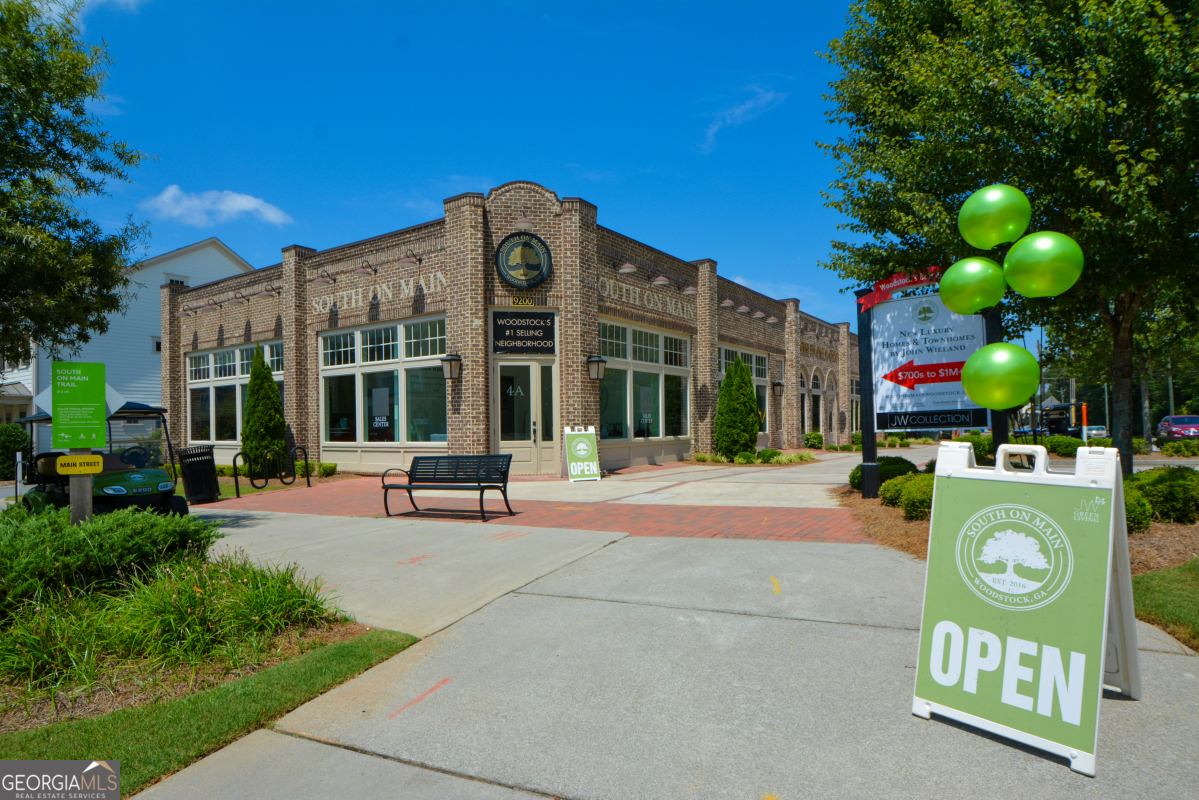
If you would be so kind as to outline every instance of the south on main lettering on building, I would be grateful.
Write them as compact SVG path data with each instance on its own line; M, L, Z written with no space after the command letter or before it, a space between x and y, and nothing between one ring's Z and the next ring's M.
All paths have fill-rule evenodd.
M1068 758L1074 770L1094 776L1100 702L1105 682L1138 699L1140 690L1125 536L1115 536L1116 528L1125 524L1117 453L1113 450L1079 450L1075 473L1047 473L1045 448L1002 445L995 468L975 468L970 444L944 444L938 454L930 532L928 567L912 713L926 718L938 713ZM1109 629L1109 597L1118 599L1112 618L1116 624L1117 675L1105 674ZM1034 471L1011 469L1009 452L1035 453Z

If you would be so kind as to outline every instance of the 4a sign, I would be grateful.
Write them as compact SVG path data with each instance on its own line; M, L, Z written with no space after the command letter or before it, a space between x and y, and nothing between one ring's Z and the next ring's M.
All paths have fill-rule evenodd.
M566 455L569 481L600 480L601 476L597 444L594 427L577 427L565 426L563 439Z
M81 363L53 362L51 380L53 419L53 448L100 448L107 444L105 364L101 363Z
M929 546L928 567L913 710L919 716L943 715L1070 759L1072 769L1094 776L1100 704L1105 683L1138 700L1141 694L1118 451L1080 448L1074 473L1046 471L1047 453L1042 447L1001 445L994 468L977 469L969 443L950 443L938 452ZM1016 451L1034 455L1036 467L1033 471L1011 469L1009 456Z

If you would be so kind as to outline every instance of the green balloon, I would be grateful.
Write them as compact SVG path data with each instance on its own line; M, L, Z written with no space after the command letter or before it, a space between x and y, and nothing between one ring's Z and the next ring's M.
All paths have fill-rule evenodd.
M1062 294L1074 285L1080 276L1084 265L1084 257L1080 246L1070 237L1054 232L1038 232L1020 239L1009 251L1004 261L1004 272L1007 283L1017 292L1027 297L1050 297Z
M964 202L959 212L958 225L960 233L967 242L978 249L989 250L1003 243L1015 242L1027 230L1031 217L1031 205L1024 193L1013 187L1002 184L995 184L976 191Z
M1036 391L1040 378L1040 370L1036 358L1024 348L1008 343L996 343L980 348L966 361L961 374L962 386L969 398L980 406L995 410L1002 410L1020 406L1027 402Z
M939 291L942 300L946 307L958 314L971 315L998 304L1007 288L1003 270L996 262L986 258L967 258L954 263L941 278Z

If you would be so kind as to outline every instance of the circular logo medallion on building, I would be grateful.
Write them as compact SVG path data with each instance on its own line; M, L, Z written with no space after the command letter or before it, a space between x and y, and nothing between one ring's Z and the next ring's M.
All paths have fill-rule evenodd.
M939 314L939 310L935 303L926 300L917 303L912 307L911 312L913 319L920 324L929 324L933 322Z
M592 453L592 447L589 441L584 438L579 438L574 441L572 446L574 453L577 458L584 459L589 458Z
M961 529L956 546L957 566L963 580L978 597L997 607L1014 610L1029 610L1045 606L1057 598L1066 587L1072 574L1073 558L1069 541L1057 523L1039 511L1022 505L1004 504L987 508L974 515Z
M519 289L533 289L550 278L552 273L552 258L549 248L541 238L533 234L525 232L516 232L509 235L502 240L496 252L496 267L501 278L510 285Z

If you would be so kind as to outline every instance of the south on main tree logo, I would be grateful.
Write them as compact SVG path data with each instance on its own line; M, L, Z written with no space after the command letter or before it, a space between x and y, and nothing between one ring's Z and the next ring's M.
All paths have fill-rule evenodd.
M1078 508L1074 510L1074 520L1079 521L1097 523L1101 523L1100 510L1106 502L1105 498L1097 496L1092 500L1080 499L1080 503Z
M581 459L590 457L592 450L590 442L584 438L577 438L572 445L576 457Z
M991 605L1011 610L1030 610L1044 606L1056 599L1066 587L1072 574L1073 556L1069 541L1060 527L1050 517L1035 509L1017 504L1004 504L987 508L974 515L961 529L956 546L957 567L962 578L976 595Z

